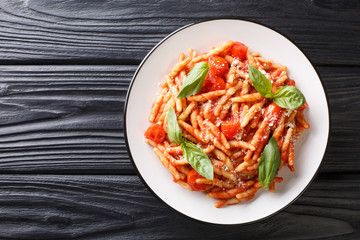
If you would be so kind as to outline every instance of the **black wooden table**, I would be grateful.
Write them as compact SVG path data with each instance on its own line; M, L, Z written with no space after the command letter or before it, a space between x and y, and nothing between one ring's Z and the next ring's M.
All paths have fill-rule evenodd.
M187 1L25 0L0 0L0 214L0 239L360 239L360 146L359 142L360 96L360 6L359 0L255 1ZM328 96L331 115L331 130L329 144L319 174L306 192L293 204L285 210L270 218L253 224L240 226L217 226L199 223L177 213L153 196L139 179L129 159L124 142L123 115L125 96L133 74L142 59L152 47L164 37L181 26L214 18L231 18L255 21L266 25L289 37L310 57L321 77Z

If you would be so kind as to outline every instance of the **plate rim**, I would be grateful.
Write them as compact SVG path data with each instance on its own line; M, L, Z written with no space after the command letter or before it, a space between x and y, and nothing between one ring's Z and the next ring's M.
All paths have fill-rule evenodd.
M323 81L314 64L306 54L300 49L298 45L294 43L291 39L284 34L265 24L255 21L251 20L246 20L238 18L213 18L205 20L196 22L185 25L177 29L166 36L159 42L148 52L139 65L136 70L132 78L128 88L124 105L123 124L125 144L130 160L136 171L137 175L149 191L158 199L165 204L171 209L180 215L185 217L191 220L199 223L212 225L217 226L227 226L232 225L236 226L253 224L267 219L272 217L283 211L294 203L298 199L301 197L304 192L308 189L311 184L315 179L324 161L324 158L327 152L330 138L331 124L331 112L329 106L329 98L327 93L325 89ZM274 212L268 215L252 221L241 223L216 223L203 220L192 217L178 210L170 205L153 191L144 179L139 171L133 158L130 149L127 132L126 123L126 119L129 99L133 85L137 76L141 69L144 64L153 52L162 44L171 37L176 34L188 28L199 24L216 21L220 21L222 20L229 20L246 22L256 24L269 29L279 34L293 44L304 56L309 62L314 70L320 81L321 86L325 96L327 112L328 112L328 125L327 140L324 152L319 165L311 179L302 191L293 199L287 204L281 208Z

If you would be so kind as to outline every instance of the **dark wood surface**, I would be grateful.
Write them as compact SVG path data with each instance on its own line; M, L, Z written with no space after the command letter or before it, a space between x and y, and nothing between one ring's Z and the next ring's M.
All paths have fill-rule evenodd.
M338 1L327 0L299 1L150 1L2 0L0 6L0 239L360 239L360 145L358 140L360 132L360 2L356 0ZM152 195L138 178L126 151L123 129L123 115L125 96L133 74L141 60L154 45L171 32L184 25L214 18L231 18L255 21L266 25L289 37L307 54L320 74L328 96L331 118L330 141L319 174L306 192L292 205L277 215L257 223L240 226L216 226L196 222L174 211Z

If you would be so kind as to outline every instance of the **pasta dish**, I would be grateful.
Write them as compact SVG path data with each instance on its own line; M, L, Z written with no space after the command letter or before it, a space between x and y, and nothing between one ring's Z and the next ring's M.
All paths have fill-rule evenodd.
M259 52L249 50L247 46L239 42L229 41L198 55L194 49L189 49L187 55L181 53L176 64L165 77L159 92L154 101L149 118L150 126L145 133L145 141L152 146L155 154L172 175L174 182L191 191L204 191L208 197L218 199L214 207L236 204L253 199L260 188L268 188L270 192L275 192L275 184L283 181L282 177L278 176L278 170L285 166L291 171L295 171L294 162L294 144L305 129L310 127L304 116L304 111L308 106L302 94L295 86L295 81L288 77L286 66L276 63L271 59L261 57Z

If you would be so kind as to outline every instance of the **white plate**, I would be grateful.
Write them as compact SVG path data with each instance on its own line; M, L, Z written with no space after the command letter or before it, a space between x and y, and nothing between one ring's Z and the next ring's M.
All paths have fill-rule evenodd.
M318 75L309 60L290 40L273 30L255 23L239 20L213 20L183 27L168 36L152 49L139 66L133 78L128 92L124 117L126 142L133 163L145 183L151 191L172 208L190 217L201 221L218 224L239 224L252 222L269 216L281 210L296 200L312 181L320 165L327 145L329 130L329 113L325 93ZM260 190L252 201L217 209L213 206L216 200L206 197L205 193L188 191L172 181L172 177L168 170L160 162L149 145L144 142L144 133L149 126L148 118L153 101L160 88L159 84L163 81L165 76L177 61L178 55L182 52L187 53L187 48L192 48L200 54L228 40L239 41L248 46L250 51L259 51L262 57L271 58L276 62L287 66L289 77L296 81L296 85L304 94L309 105L305 115L311 127L304 134L297 144L295 150L295 166L296 170L293 174L285 167L279 172L279 176L284 177L283 183L277 184L275 194L266 190Z

